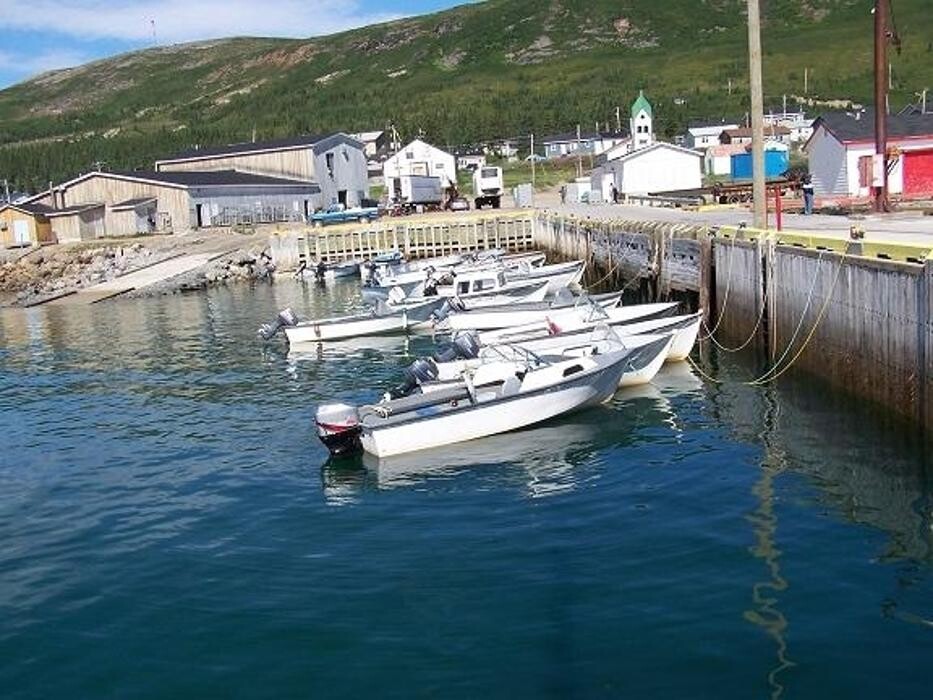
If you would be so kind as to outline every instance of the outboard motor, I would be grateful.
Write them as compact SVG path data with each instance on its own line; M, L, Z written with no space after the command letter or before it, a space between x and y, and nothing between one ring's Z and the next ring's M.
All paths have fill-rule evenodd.
M258 330L259 337L266 341L270 340L284 327L298 326L299 321L297 314L290 308L286 308L280 312L274 320L270 323L262 324Z
M566 286L559 289L554 296L553 306L566 306L573 305L575 301L574 293Z
M417 358L405 371L405 377L404 381L392 389L388 395L390 399L395 399L404 397L410 395L421 383L433 381L437 379L439 373L435 363L430 358Z
M406 295L403 289L398 286L394 286L389 291L387 297L388 303L391 305L396 305L400 304L406 300Z
M451 312L464 311L466 307L462 300L457 297L448 297L441 306L432 313L431 317L435 323L439 323L445 320Z
M433 277L428 277L423 284L423 288L422 295L425 297L437 296L438 294L437 285L438 287L438 281Z
M336 456L355 454L362 451L362 445L360 439L362 428L358 411L355 407L340 403L320 405L315 415L315 422L319 438L332 454Z
M475 332L460 332L455 335L451 342L434 355L435 362L450 362L459 359L474 359L479 356L480 348L480 343L478 337Z

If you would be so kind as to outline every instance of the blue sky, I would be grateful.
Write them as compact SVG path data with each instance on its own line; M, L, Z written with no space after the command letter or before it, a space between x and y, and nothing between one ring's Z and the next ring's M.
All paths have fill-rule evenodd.
M303 37L320 35L394 18L424 13L463 4L466 0L147 0L0 0L0 26L4 40L0 46L0 87L5 87L48 70L72 66L118 53L153 45L151 20L155 20L157 41L160 45L231 36L264 36Z

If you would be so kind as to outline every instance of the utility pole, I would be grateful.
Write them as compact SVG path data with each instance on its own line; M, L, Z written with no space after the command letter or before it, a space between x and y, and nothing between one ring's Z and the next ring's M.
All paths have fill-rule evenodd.
M806 66L804 69L804 95L808 94L808 88L809 70Z
M5 201L8 205L11 200L10 196L9 181L5 177L4 182L4 186Z
M875 96L875 144L874 181L875 187L874 212L887 212L888 204L887 159L886 155L887 147L886 111L887 107L887 85L885 73L887 62L887 16L888 0L875 0L874 9L874 30Z
M577 127L577 177L582 177L582 152L581 154L582 142L580 125L578 122Z
M747 0L748 10L748 30L751 110L753 190L753 226L759 229L766 228L767 205L765 184L764 159L762 60L760 30L760 13L759 0Z
M536 160L535 156L534 133L531 134L530 151L531 168L532 190L532 202L534 201L534 197L536 182Z
M616 132L620 134L622 130L621 117L621 109L617 106L615 111L616 121Z

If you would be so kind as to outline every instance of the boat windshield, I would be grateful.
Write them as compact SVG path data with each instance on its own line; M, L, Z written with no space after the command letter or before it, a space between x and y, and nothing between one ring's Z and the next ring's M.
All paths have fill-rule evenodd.
M503 344L485 347L480 354L480 358L485 361L493 361L520 362L526 364L526 366L542 366L552 364L530 350L520 345Z
M605 321L609 319L609 315L603 307L589 296L584 294L577 298L575 305L580 310L582 318L587 322Z

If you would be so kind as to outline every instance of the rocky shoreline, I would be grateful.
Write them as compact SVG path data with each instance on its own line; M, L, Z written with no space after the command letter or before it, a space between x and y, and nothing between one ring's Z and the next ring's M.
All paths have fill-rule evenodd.
M0 264L0 301L11 306L25 307L73 293L190 252L191 244L152 246L137 242L129 245L105 244L101 245L59 246L36 249ZM253 243L222 255L198 269L128 293L132 297L151 296L204 289L215 286L244 281L271 280L275 269L267 246Z

